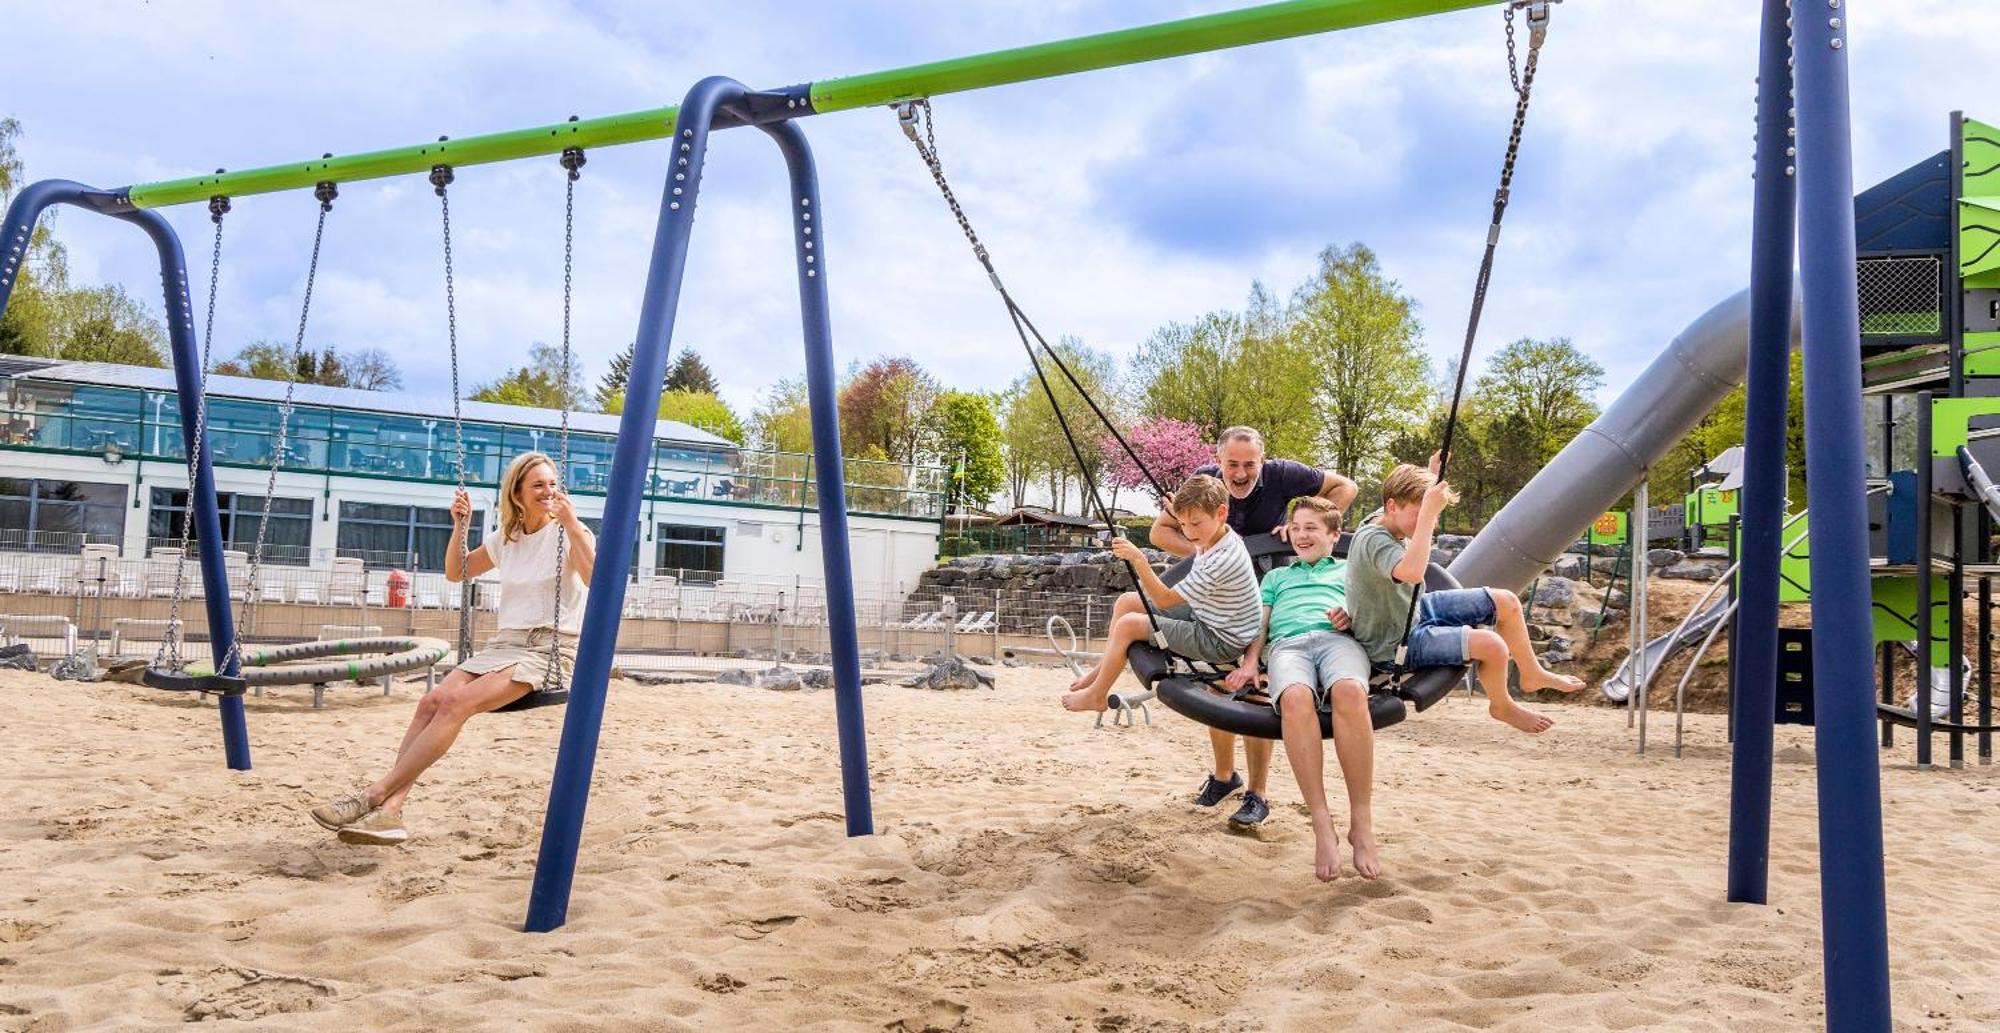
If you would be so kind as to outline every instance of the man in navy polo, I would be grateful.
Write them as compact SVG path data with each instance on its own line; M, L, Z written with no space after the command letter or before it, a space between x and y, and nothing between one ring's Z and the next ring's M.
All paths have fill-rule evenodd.
M1289 460L1266 458L1262 437L1253 427L1237 426L1223 430L1217 445L1217 462L1194 471L1220 477L1230 497L1228 524L1241 535L1274 534L1284 538L1290 501L1296 497L1317 495L1331 500L1343 513L1356 496L1358 487L1349 478ZM1268 804L1264 796L1274 741L1251 738L1243 744L1249 780L1242 805L1229 820L1236 827L1254 826L1268 816ZM1212 807L1246 785L1234 769L1236 735L1210 729L1214 769L1195 799L1198 806ZM1164 499L1148 538L1153 546L1181 558L1192 555L1195 546L1183 534Z

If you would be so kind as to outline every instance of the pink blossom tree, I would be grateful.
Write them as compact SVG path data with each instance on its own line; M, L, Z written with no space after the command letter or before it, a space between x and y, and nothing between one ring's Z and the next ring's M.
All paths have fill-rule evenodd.
M1145 472L1149 470L1169 492L1176 489L1200 466L1214 461L1214 447L1203 440L1200 428L1191 422L1162 418L1140 422L1125 436L1146 470L1128 456L1113 437L1106 435L1099 444L1107 463L1106 480L1115 488L1151 488Z

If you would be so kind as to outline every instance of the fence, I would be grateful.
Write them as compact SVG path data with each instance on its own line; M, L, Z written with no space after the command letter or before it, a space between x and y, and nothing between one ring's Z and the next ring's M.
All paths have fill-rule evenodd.
M178 634L185 655L207 656L208 627L199 571L192 561L184 566L185 594L176 625L170 623L175 606L175 549L140 559L118 558L113 550L97 545L76 556L0 552L0 634L28 641L45 660L62 656L82 642L98 642L101 656L152 657L166 636ZM830 647L824 586L813 580L761 581L714 580L712 571L650 571L628 583L617 645L621 668L703 671L782 660L807 666L826 664ZM244 554L230 553L231 601L239 635L246 643L274 644L326 637L330 626L380 629L380 634L429 636L456 642L462 586L447 584L441 574L414 574L407 606L389 607L386 571L364 570L353 560L331 570L264 566L251 585ZM1110 596L1019 590L967 590L928 587L906 594L861 594L856 598L857 626L865 666L918 658L949 646L962 654L997 658L1011 648L1046 646L1045 628L1050 616L1064 616L1086 639L1102 639L1110 614ZM470 619L476 644L496 631L497 583L476 582Z

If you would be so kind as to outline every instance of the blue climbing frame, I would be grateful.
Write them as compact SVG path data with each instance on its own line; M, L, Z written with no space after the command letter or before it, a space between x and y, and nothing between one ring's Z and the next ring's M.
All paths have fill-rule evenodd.
M1748 444L1749 497L1745 509L1744 601L1732 798L1729 899L1762 903L1768 855L1776 609L1774 576L1777 558L1786 396L1784 337L1790 319L1791 195L1796 185L1806 416L1814 444L1805 457L1813 539L1811 562L1823 963L1827 1029L1885 1031L1891 1027L1879 764L1875 754L1865 472L1847 69L1848 11L1845 0L1765 0L1761 42ZM1795 126L1786 125L1787 108L1796 111Z
M108 191L65 180L45 180L28 185L17 195L0 224L0 312L4 312L29 252L29 242L40 216L52 205L66 204L135 224L147 233L158 250L177 392L181 398L201 398L201 367L193 324L183 247L169 222L157 212L133 207L122 191ZM235 639L214 483L205 428L198 433L197 406L179 406L185 442L196 442L199 435L198 463L193 478L192 516L203 581L211 653L217 670L232 676L239 672L229 646ZM226 765L232 770L249 770L251 763L244 704L240 696L218 697Z
M664 379L710 130L721 125L755 124L776 141L788 166L814 447L844 798L849 836L873 834L840 442L828 313L824 228L815 169L803 130L776 113L810 105L803 89L757 93L728 78L712 77L695 84L680 107L671 175L666 182L640 317L630 388L612 468L595 575L591 585L525 926L532 933L560 928L566 917L625 586L623 577L636 536L640 492L632 488L646 480L652 424Z

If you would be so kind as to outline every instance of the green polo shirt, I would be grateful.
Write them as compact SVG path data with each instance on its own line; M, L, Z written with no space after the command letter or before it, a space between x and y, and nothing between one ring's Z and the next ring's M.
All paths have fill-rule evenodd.
M1274 642L1319 630L1333 630L1325 612L1331 608L1344 606L1346 599L1345 561L1329 556L1313 563L1297 562L1271 571L1262 581L1261 594L1263 604L1271 609L1268 642Z

